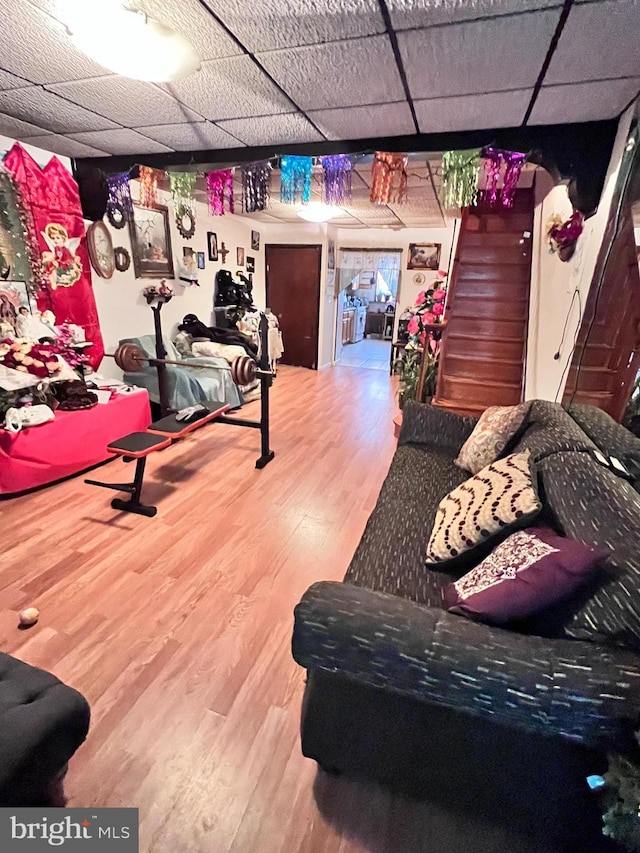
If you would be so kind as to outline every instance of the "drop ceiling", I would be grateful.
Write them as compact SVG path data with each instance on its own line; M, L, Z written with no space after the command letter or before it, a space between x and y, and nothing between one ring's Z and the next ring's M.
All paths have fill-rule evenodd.
M640 91L640 55L637 48L640 0L575 0L565 21L558 0L246 0L132 0L129 4L174 27L193 42L203 61L201 71L177 83L158 85L117 77L74 48L61 21L60 0L0 0L4 48L0 57L0 132L69 157L94 157L155 154L263 146L310 143L489 128L605 119L617 116ZM402 223L443 220L426 163L416 163L409 205L402 209ZM367 202L366 175L354 177L354 203L346 215L359 222L368 219L391 226L400 216L394 207L373 209ZM560 31L555 51L549 49ZM291 213L278 211L279 219Z

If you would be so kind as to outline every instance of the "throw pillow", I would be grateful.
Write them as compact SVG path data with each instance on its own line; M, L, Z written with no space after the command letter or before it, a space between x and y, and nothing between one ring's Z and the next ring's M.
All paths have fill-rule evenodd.
M497 459L505 449L508 443L515 437L527 420L531 406L531 401L514 406L494 406L485 410L478 421L471 435L463 445L454 464L475 474Z
M490 555L468 573L445 588L445 601L449 611L480 621L498 625L527 618L568 597L588 579L607 555L606 551L588 546L574 540L561 537L549 528L537 527L515 532L495 548Z
M442 562L447 561L449 567L484 557L489 549L515 529L527 526L539 512L541 507L529 461L530 453L526 452L512 455L493 463L446 495L439 504L434 525L427 548L427 563L437 564L437 568L443 569Z

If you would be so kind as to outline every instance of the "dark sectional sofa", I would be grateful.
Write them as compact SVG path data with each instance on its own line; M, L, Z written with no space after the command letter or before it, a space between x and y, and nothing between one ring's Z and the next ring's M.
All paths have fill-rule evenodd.
M319 582L308 589L295 611L293 656L309 672L302 714L302 750L327 770L369 777L410 793L456 799L466 789L465 809L473 802L480 812L497 799L515 820L517 814L552 825L551 802L562 835L564 821L561 800L577 817L576 803L591 797L583 777L604 771L607 750L626 752L634 746L633 732L640 725L640 493L602 462L602 455L640 462L640 441L594 407L575 406L570 413L557 404L534 400L525 429L505 452L532 451L543 505L542 519L569 537L606 548L611 554L598 578L576 598L510 630L476 623L445 611L443 591L453 575L425 568L424 552L440 499L470 476L453 462L476 421L414 401L406 405L398 446L387 477L343 583ZM547 797L532 795L530 774L542 774ZM594 831L586 817L581 829Z

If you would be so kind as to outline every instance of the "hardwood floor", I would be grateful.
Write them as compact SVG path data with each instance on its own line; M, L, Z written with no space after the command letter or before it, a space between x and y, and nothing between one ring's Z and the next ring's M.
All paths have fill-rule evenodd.
M316 775L316 765L301 756L298 731L304 674L289 654L293 607L309 584L319 579L341 579L371 511L394 450L392 421L397 383L384 372L340 367L318 373L297 368L281 368L273 390L272 444L277 457L264 471L254 470L260 440L257 432L212 424L166 451L151 456L145 498L160 505L156 519L119 514L110 509L111 494L74 480L1 505L3 557L0 573L0 648L28 662L51 670L89 698L93 716L88 740L72 761L66 787L71 805L140 807L140 851L230 853L403 851L428 849L428 819L423 808L357 784ZM26 632L17 629L17 612L29 604L41 609L40 623ZM100 480L121 481L124 465L118 460L100 469ZM250 417L259 404L253 402L243 412Z

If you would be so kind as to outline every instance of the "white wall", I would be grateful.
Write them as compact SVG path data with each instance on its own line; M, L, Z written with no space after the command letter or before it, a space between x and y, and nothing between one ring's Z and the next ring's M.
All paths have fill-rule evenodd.
M549 254L546 236L546 224L552 213L559 213L565 221L572 213L565 186L554 186L547 174L541 169L537 177L532 270L525 399L561 400L572 355L575 337L579 328L605 230L615 185L633 112L632 106L621 118L597 213L587 220L573 257L567 262L562 262L556 254ZM577 289L580 295L581 311L575 301L570 311L572 296ZM567 324L563 345L560 347L565 320ZM554 355L560 349L560 359L554 359Z
M238 267L236 261L236 247L245 248L245 255L255 258L255 266L253 295L255 304L260 308L265 308L264 244L266 237L265 227L245 217L229 215L211 217L206 204L196 203L196 230L193 239L185 240L177 230L169 200L170 233L176 279L166 281L174 288L174 298L162 308L163 333L172 336L186 313L196 314L207 326L212 323L215 277L217 270L224 268L235 274L239 269L246 274L246 267ZM121 338L152 334L154 329L152 312L142 294L144 287L153 283L153 279L135 279L133 263L125 273L116 271L110 280L101 279L92 269L92 279L106 352L113 352ZM184 286L178 279L178 264L185 246L205 253L205 269L199 271L199 287ZM229 252L225 263L208 261L207 231L214 231L217 235L219 249L223 241ZM131 244L128 227L115 229L104 219L111 233L114 247L123 246L131 253ZM104 359L99 371L105 375L119 377L121 373L112 359ZM261 236L259 251L251 251L251 230L257 230ZM133 181L132 194L135 201L138 194L138 181ZM167 204L168 194L159 193L159 203Z

